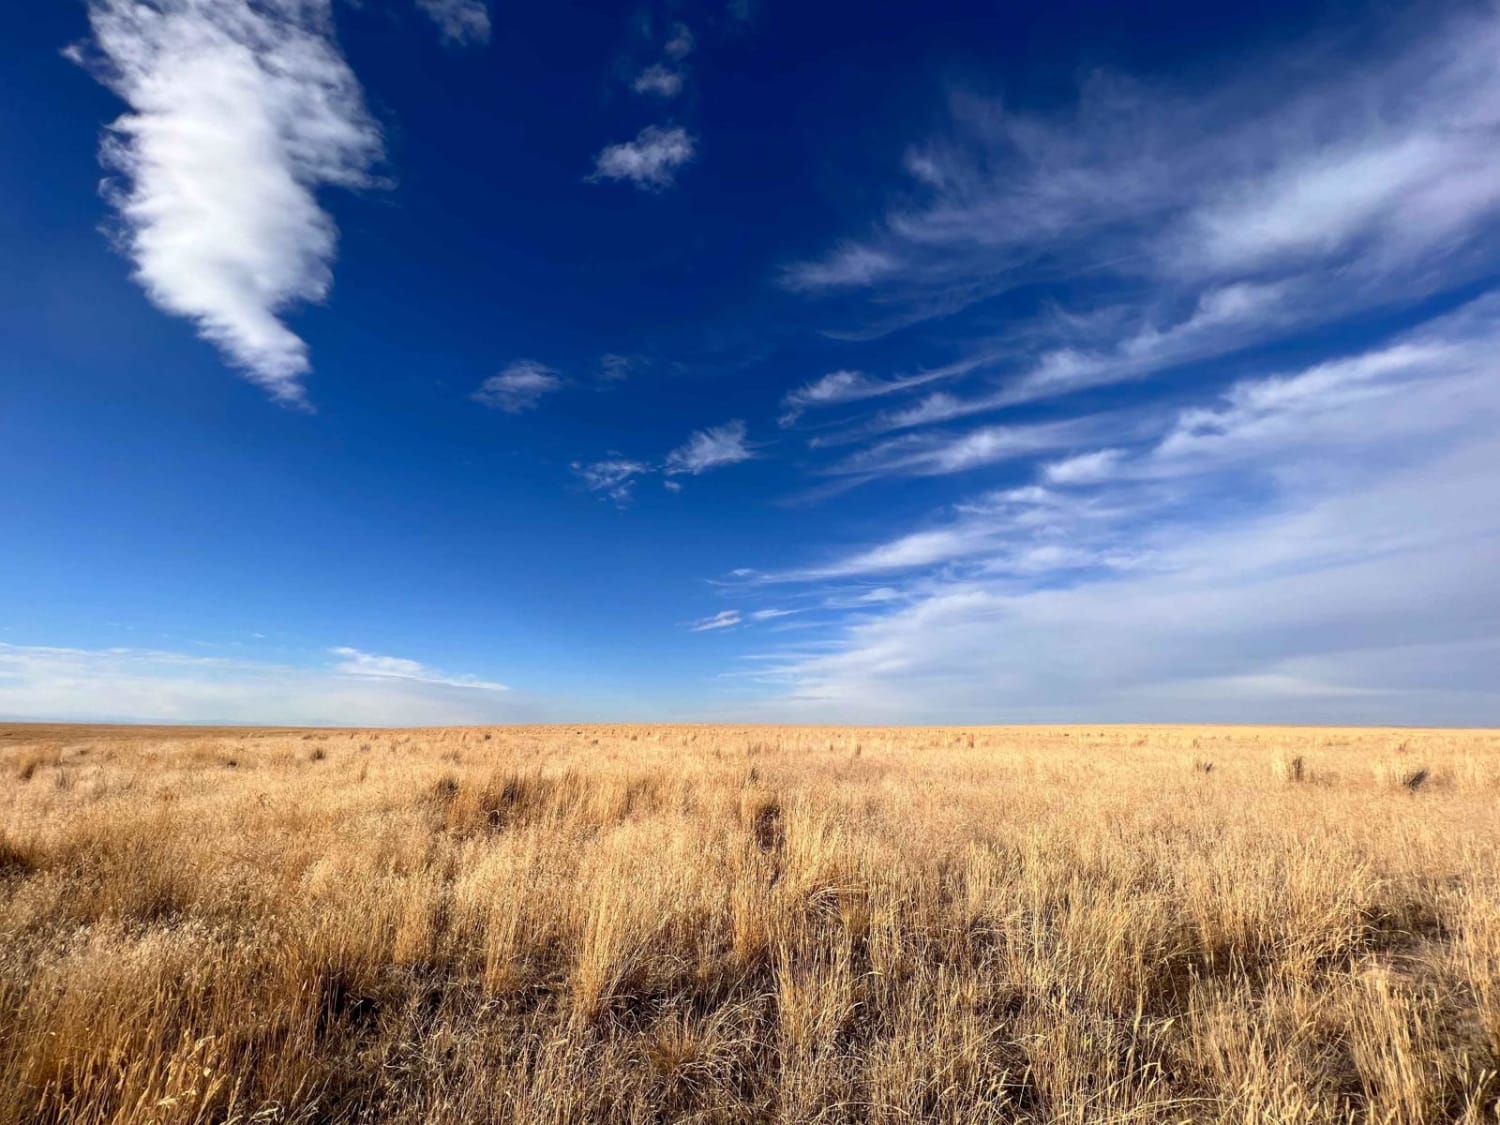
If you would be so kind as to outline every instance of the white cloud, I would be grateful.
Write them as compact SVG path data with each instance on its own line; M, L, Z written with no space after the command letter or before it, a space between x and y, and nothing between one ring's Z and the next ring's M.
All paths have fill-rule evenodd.
M837 370L792 390L784 396L782 404L784 412L780 419L782 425L790 425L809 407L856 401L877 393L879 384L861 372L852 370Z
M571 468L589 490L607 497L620 507L628 505L633 498L635 485L638 478L653 471L649 464L624 458L614 457L594 462L573 462Z
M925 319L924 343L960 358L914 399L892 400L918 383L837 370L784 396L785 423L814 408L878 400L877 409L814 437L811 449L863 444L818 472L837 479L823 494L874 478L983 471L991 490L888 528L870 543L734 573L735 586L789 585L833 627L816 642L789 647L765 669L766 714L841 721L1176 720L1493 723L1500 719L1500 691L1487 671L1500 654L1500 509L1490 499L1500 466L1500 292L1432 317L1494 277L1500 242L1500 7L1449 6L1386 26L1372 51L1262 57L1220 89L1153 89L1102 76L1087 82L1074 113L1031 117L988 97L953 96L949 131L907 152L905 188L865 233L781 274L792 291L837 294L824 315L853 313L864 323L829 335L865 339ZM1020 322L985 301L1017 287L1039 311ZM1004 423L954 432L930 427L1002 410Z
M696 475L712 469L753 459L754 454L746 441L746 427L744 421L736 420L728 423L695 432L684 445L672 451L667 457L663 471L669 475L691 474Z
M1376 310L1388 312L1491 275L1500 246L1500 101L1500 9L1486 3L1392 23L1370 51L1334 56L1304 47L1261 59L1218 87L1168 91L1098 74L1085 83L1074 112L1030 116L989 97L953 94L947 131L907 151L908 187L866 234L783 271L782 283L799 292L865 292L849 335L874 336L918 320L944 318L986 384L963 394L944 391L822 440L829 444L981 414L1228 358ZM1048 291L1082 278L1090 281L1056 297L1079 306L1065 315L1050 308L1016 330L1030 342L1029 356L995 355L982 334L993 322L951 319L961 310L1019 286Z
M883 441L851 455L825 470L831 474L850 476L933 476L963 472L1004 462L1022 459L1041 453L1087 443L1107 428L1119 425L1117 420L1103 416L1052 423L984 426L960 433L937 433L908 435Z
M684 128L649 126L641 131L633 141L607 146L597 155L591 181L610 180L625 180L644 190L662 190L673 185L678 171L693 160L695 153L695 140Z
M908 534L890 542L856 554L823 568L802 572L801 577L845 577L919 568L975 554L987 545L958 529L939 529Z
M881 413L825 443L843 443L885 433L937 424L1066 395L1080 390L1141 379L1169 369L1224 356L1278 330L1290 328L1321 311L1317 304L1297 299L1297 289L1287 283L1225 285L1202 293L1186 316L1161 324L1156 314L1128 329L1124 335L1101 345L1074 343L1044 351L1020 373L1001 381L992 389L966 397L946 391L934 392L909 405ZM876 384L880 393L903 390L997 365L1001 353L989 346L975 356L920 375ZM1116 328L1118 318L1112 310L1096 318L1060 317L1059 329L1075 337L1097 333L1092 320L1104 321L1103 330Z
M666 99L675 98L681 91L685 82L682 72L655 63L642 71L632 83L632 89L637 93L654 95Z
M1163 407L1125 443L1036 467L1050 487L1034 484L993 492L950 512L944 522L817 566L745 575L746 585L801 582L826 587L826 606L851 605L831 651L791 650L765 673L774 712L823 721L1166 720L1493 723L1500 719L1500 692L1491 676L1500 630L1500 509L1489 500L1500 465L1500 300L1490 295L1360 353L1241 381L1198 404ZM854 606L843 584L880 573L894 584L879 606Z
M791 694L776 696L775 711L809 719L933 721L1260 721L1494 723L1500 715L1500 694L1489 672L1500 652L1494 640L1500 607L1492 576L1500 565L1500 524L1473 501L1500 466L1500 450L1492 443L1416 473L1402 473L1361 499L1346 494L1292 505L1262 517L1194 535L1190 548L1162 553L1147 569L1056 586L969 579L939 584L889 614L848 624L837 652L787 661L774 674L793 683Z
M415 662L338 649L343 659L335 667L306 667L127 648L87 649L0 644L0 715L23 718L86 721L216 722L274 724L414 725L513 721L538 714L534 701L518 700L501 685L466 677L445 676Z
M536 408L542 397L561 388L564 381L556 371L534 360L522 359L513 362L500 373L487 378L471 397L486 406L510 413L517 413Z
M1500 342L1500 297L1484 297L1366 352L1318 363L1301 371L1243 380L1202 404L1140 412L1130 426L1111 415L1018 427L985 427L962 435L910 436L885 443L844 462L845 471L869 474L956 472L996 461L1028 458L1051 447L1085 444L1093 436L1135 443L1092 450L1035 466L1040 480L1070 492L1035 484L995 491L956 507L950 521L827 563L753 575L756 581L806 581L926 567L966 560L977 570L1010 575L1070 571L1086 566L1132 571L1164 553L1186 550L1194 532L1192 516L1212 522L1218 511L1243 514L1244 504L1224 505L1224 490L1357 489L1384 469L1383 460L1410 461L1500 423L1494 355Z
M330 653L342 659L334 668L339 673L350 676L406 680L419 683L486 691L509 691L505 685L481 680L471 676L453 676L409 659L367 653L348 646L330 648Z
M687 442L670 452L660 465L614 455L594 462L573 462L571 467L586 487L613 500L623 508L632 500L637 479L660 471L665 489L675 493L681 491L681 484L672 477L686 474L695 475L720 467L752 459L755 453L747 443L745 423L738 420L693 433Z
M714 631L731 628L740 624L742 620L740 612L735 610L726 610L695 622L689 626L690 630L696 632Z
M417 0L418 5L438 27L445 41L457 45L483 44L489 42L491 31L490 16L487 3L483 0Z
M679 62L687 58L693 51L695 44L694 37L689 27L679 21L673 25L670 36L664 46L664 50L668 57Z
M1408 315L1494 273L1500 242L1500 8L1487 5L1395 29L1374 52L1330 62L1308 50L1265 61L1220 88L1170 92L1097 75L1085 85L1075 112L1046 117L1024 114L987 97L952 96L949 131L907 152L909 186L868 234L784 271L782 281L794 291L846 293L834 310L861 309L863 337L929 318L955 362L920 375L882 379L844 370L792 390L783 401L783 426L816 407L868 402L875 406L810 439L814 451L860 443L860 451L817 470L838 479L803 498L822 498L878 477L934 475L1024 463L1048 453L1041 479L1078 488L1192 478L1234 461L1252 473L1315 430L1326 435L1325 461L1365 454L1350 416L1423 443L1412 422L1439 430L1482 393L1473 380L1447 380L1414 411L1406 396L1451 357L1443 346L1412 340L1392 354L1281 378L1248 380L1234 396L1174 414L1151 402L1221 385L1273 344L1315 354L1328 329L1368 332L1375 316ZM957 435L932 428L1001 412L1060 417L1097 408L1101 388L1146 380L1120 416L1057 422L1051 447L1028 425L984 426ZM1041 311L996 335L993 316L963 309L1020 285L1042 294ZM1008 573L1024 565L1018 549L1000 555ZM1281 408L1281 397L1308 393L1303 409ZM918 398L894 398L927 382L965 385L924 388ZM1381 361L1406 372L1388 379L1375 373ZM1069 557L1049 545L1031 561Z
M966 361L891 378L873 378L855 370L837 370L789 391L782 400L782 413L778 420L783 427L794 424L806 410L854 403L899 393L933 382L966 374L976 366L975 362Z
M1106 500L1095 497L1076 497L1034 485L997 491L945 511L938 526L904 534L821 563L780 571L741 570L734 575L750 585L820 582L922 572L905 591L890 586L851 597L841 590L827 601L829 609L908 599L931 586L927 572L942 571L956 577L1058 575L1084 568L1137 569L1147 556L1147 547L1133 542L1141 518L1167 509L1171 498L1138 483L1132 490Z
M848 244L819 260L793 264L785 268L782 275L783 284L793 290L811 291L827 289L865 287L899 272L897 260L888 252L864 245Z
M1060 485L1078 485L1095 483L1109 479L1123 455L1123 451L1116 449L1102 449L1053 462L1043 467L1043 475L1049 483Z
M1006 393L1006 405L1041 399L1096 385L1122 382L1174 366L1225 354L1270 331L1299 322L1304 313L1294 305L1297 295L1289 282L1272 283L1236 283L1202 292L1188 316L1162 327L1150 320L1106 347L1083 350L1067 347L1047 352Z
M119 215L119 241L148 297L164 311L187 318L253 381L283 403L302 403L309 362L307 345L281 319L298 302L322 302L331 287L337 229L315 196L321 186L360 188L372 184L371 169L382 153L381 132L366 110L358 81L334 41L329 0L91 0L88 11L93 37L88 51L74 51L96 78L125 100L130 110L108 126L100 158L119 178L108 183L105 194Z
M766 620L770 620L794 614L799 611L789 609L773 608L767 608L755 611L750 614L751 618L758 621Z
M1494 356L1500 345L1500 295L1490 294L1366 352L1324 361L1298 372L1241 380L1210 404L1184 408L1147 456L1121 469L1147 475L1180 475L1246 464L1285 472L1303 461L1326 462L1318 474L1325 477L1351 464L1362 475L1369 460L1421 456L1433 442L1448 442L1500 419Z
M612 353L607 353L599 357L599 380L605 383L621 383L642 365L642 360L638 357Z

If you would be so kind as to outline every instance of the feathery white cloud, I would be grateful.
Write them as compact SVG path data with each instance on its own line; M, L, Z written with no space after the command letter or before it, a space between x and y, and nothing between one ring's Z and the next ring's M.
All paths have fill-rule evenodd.
M625 380L642 365L642 360L637 357L613 353L601 355L599 361L599 380L605 383L617 383Z
M1108 480L1123 456L1123 451L1118 449L1101 449L1053 462L1043 466L1042 473L1049 484L1059 485L1090 484Z
M634 496L634 489L638 478L654 471L649 464L624 458L615 457L593 462L573 462L571 468L587 489L606 497L622 508L628 505Z
M948 347L969 353L955 377L981 376L983 384L961 392L945 389L817 439L818 446L856 441L1215 363L1375 310L1391 311L1492 274L1500 251L1500 107L1500 8L1485 4L1447 7L1426 22L1395 25L1367 52L1332 66L1314 50L1290 48L1216 87L1179 94L1097 74L1084 85L1074 112L1044 116L1015 111L992 98L956 93L950 100L950 129L906 153L909 187L863 238L843 239L824 255L784 269L782 282L793 291L852 294L840 307L864 322L842 334L868 338L928 318L950 318ZM993 325L953 315L1019 285L1053 293L1055 305L1014 330L1026 346L996 353L986 337Z
M625 508L633 498L635 485L640 478L658 472L662 474L664 487L673 492L681 492L681 483L671 478L683 475L695 475L720 467L752 459L755 453L747 443L745 423L738 420L694 432L686 443L670 452L660 465L614 455L594 462L574 461L570 468L589 490L604 496Z
M696 475L712 469L749 460L755 456L746 439L746 427L744 421L736 420L728 423L695 432L685 444L674 450L667 457L663 471L669 475L691 474Z
M681 92L684 84L684 76L681 71L675 70L659 64L653 64L642 71L632 83L632 89L637 93L654 95L666 99L674 98Z
M1297 300L1292 285L1243 283L1210 290L1200 296L1191 311L1181 319L1161 324L1154 315L1106 344L1072 343L1041 352L1024 370L1001 380L991 389L968 395L939 390L900 408L879 412L843 433L822 439L821 444L842 444L887 433L937 424L1067 395L1088 388L1140 380L1171 369L1224 356L1258 340L1304 322L1317 305ZM880 393L891 393L997 366L1005 353L989 347L970 358L914 376L879 382ZM1064 330L1075 338L1098 331L1086 326L1090 318L1063 318ZM1117 318L1107 314L1098 318L1113 326Z
M445 41L457 45L471 45L488 43L491 32L490 14L486 0L417 0L417 4L437 26Z
M736 610L726 610L693 623L689 627L690 631L697 632L716 631L735 627L741 623L742 619L740 612Z
M1107 426L1101 435L1128 441L1035 467L1041 483L1000 490L944 513L943 521L820 565L741 575L744 584L806 583L830 605L848 604L843 585L880 574L895 593L878 605L851 609L828 651L791 650L765 673L777 711L810 719L1161 720L1492 723L1500 713L1500 694L1482 672L1498 656L1500 509L1487 502L1500 461L1500 296L1489 295L1364 351L1320 361L1298 370L1249 377L1192 405L1164 405L1132 433Z
M1037 454L1087 444L1107 428L1108 419L1090 418L1024 425L989 425L958 433L941 432L907 435L883 441L858 451L829 467L827 473L848 476L933 476L964 472L998 463L1023 459Z
M465 676L447 676L416 662L344 649L334 650L340 659L333 667L310 667L131 648L88 649L0 644L0 716L73 721L128 721L283 724L414 725L511 721L539 715L536 702L517 698L502 685Z
M899 270L898 260L889 252L866 245L847 244L823 258L791 265L785 268L782 275L783 284L791 290L806 291L868 286L879 280L897 274Z
M672 186L679 170L693 160L695 153L695 140L683 127L647 126L631 141L607 146L596 155L595 169L589 179L594 182L605 180L625 180L644 190L659 191Z
M792 657L772 670L776 712L806 719L857 721L1219 721L1384 722L1491 725L1500 713L1500 693L1488 671L1500 655L1495 639L1500 610L1492 577L1500 563L1500 526L1473 501L1500 466L1500 450L1489 440L1411 472L1407 467L1366 493L1296 499L1270 514L1162 544L1151 565L1069 582L1024 583L968 577L912 589L909 600L889 613L850 619L834 652Z
M678 22L673 25L670 36L663 47L667 56L675 61L681 61L687 58L694 50L695 40L690 28L684 23Z
M542 397L560 389L563 384L562 378L554 369L534 360L523 359L512 362L501 372L486 379L471 397L483 405L509 413L519 413L536 408Z
M837 370L787 392L782 401L783 412L779 420L782 425L791 425L807 408L861 400L882 393L882 384L859 371L849 370Z
M937 529L908 534L824 567L798 573L797 577L842 577L873 574L924 567L974 554L984 549L987 544L959 530Z
M455 676L442 672L410 659L372 654L347 646L340 646L329 650L331 654L341 658L334 670L342 675L405 680L419 683L494 692L510 690L504 685L496 682L484 681L472 676Z
M283 313L300 302L322 302L331 287L337 229L315 194L322 187L366 188L383 148L379 129L365 108L359 83L335 43L330 0L89 0L92 43L71 53L130 107L106 131L100 159L116 176L104 189L119 217L118 243L134 264L135 276L156 306L188 319L243 372L280 402L303 403L302 379L310 369L307 344L283 322Z

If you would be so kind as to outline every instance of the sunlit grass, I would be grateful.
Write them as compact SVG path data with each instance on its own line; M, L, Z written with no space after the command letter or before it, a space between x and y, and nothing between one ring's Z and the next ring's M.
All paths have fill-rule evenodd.
M1495 1123L1500 1078L1500 737L1493 733L1215 728L894 729L607 727L418 731L215 731L0 727L0 1123L874 1121Z

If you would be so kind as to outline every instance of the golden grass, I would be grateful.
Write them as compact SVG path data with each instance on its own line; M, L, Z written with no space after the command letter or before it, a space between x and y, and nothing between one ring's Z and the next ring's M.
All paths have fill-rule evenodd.
M0 1125L252 1122L1201 1122L1417 1124L1500 1121L1500 734L1247 728L890 729L611 727L309 732L0 726Z

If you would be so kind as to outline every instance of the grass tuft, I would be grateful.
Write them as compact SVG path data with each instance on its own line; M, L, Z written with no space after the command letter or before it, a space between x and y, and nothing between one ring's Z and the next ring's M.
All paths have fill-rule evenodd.
M1280 755L1273 761L1272 768L1273 775L1280 781L1288 783L1300 783L1309 779L1311 775L1306 765L1305 758L1300 755Z

